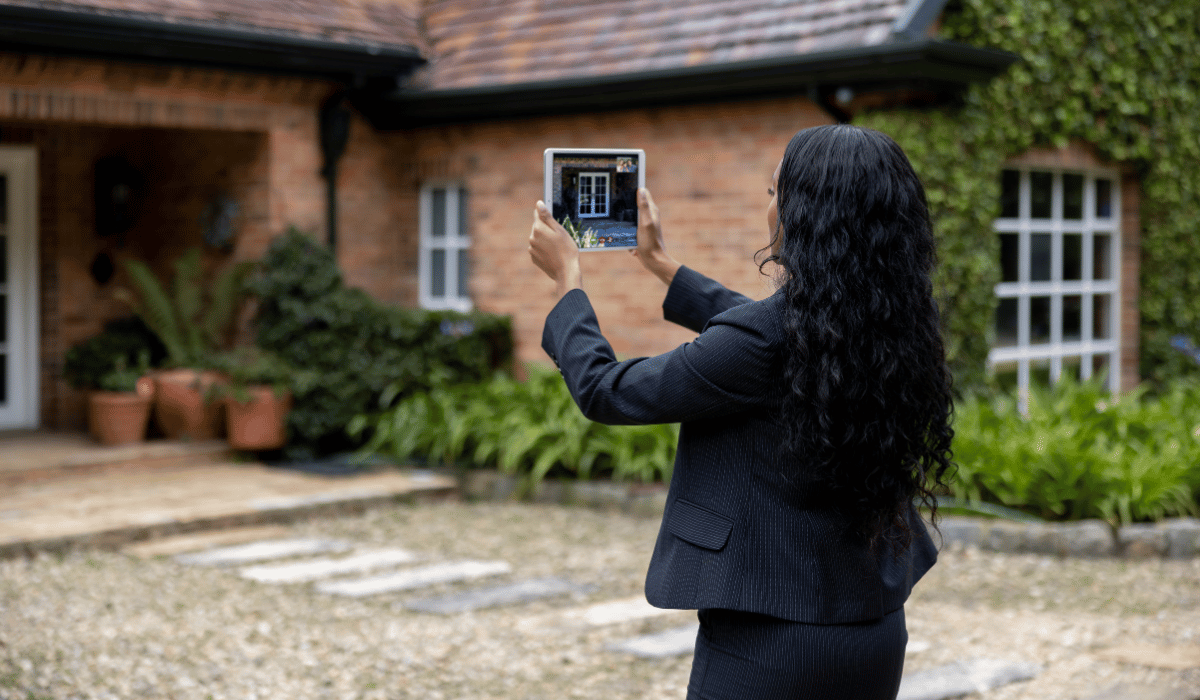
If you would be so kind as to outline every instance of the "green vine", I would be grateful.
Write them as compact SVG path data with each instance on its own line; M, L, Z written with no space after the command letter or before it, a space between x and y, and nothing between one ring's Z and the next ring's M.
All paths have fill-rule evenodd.
M943 16L942 38L1011 51L1023 57L1007 73L987 83L970 86L959 105L947 109L874 111L861 115L855 122L891 134L905 149L926 186L940 246L941 264L937 279L946 315L948 351L960 387L982 385L996 302L991 290L999 275L998 242L990 227L999 205L999 173L1004 160L1036 146L1062 147L1074 139L1092 144L1102 158L1133 167L1141 182L1141 375L1156 382L1194 370L1188 359L1170 349L1168 339L1177 332L1200 337L1200 94L1200 4L1190 0L1026 0L1019 3L997 0L951 0Z

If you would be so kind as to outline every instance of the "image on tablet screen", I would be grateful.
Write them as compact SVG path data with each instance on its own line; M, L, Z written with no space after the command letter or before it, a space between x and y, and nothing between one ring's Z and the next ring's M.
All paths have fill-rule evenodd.
M636 247L637 218L638 154L572 153L554 153L552 168L552 214L572 235L581 248Z

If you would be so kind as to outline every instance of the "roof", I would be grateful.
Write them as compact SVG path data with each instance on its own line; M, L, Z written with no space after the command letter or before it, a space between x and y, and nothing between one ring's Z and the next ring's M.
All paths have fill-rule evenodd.
M436 90L537 82L703 66L877 45L891 39L896 21L904 15L909 0L700 0L684 3L673 0L600 0L584 3L573 0L431 0L424 5L423 21L429 64L418 72L413 85Z
M31 8L54 12L151 21L169 25L224 29L256 34L279 35L348 44L412 49L421 47L417 26L416 0L0 0L0 6Z
M953 95L969 82L989 79L1019 58L1013 54L930 38L928 31L947 0L482 0L0 0L0 50L71 54L126 60L200 64L241 70L281 72L334 78L350 87L353 100L379 129L530 115L805 92L834 116L840 113L828 98L836 90L918 90L941 96Z

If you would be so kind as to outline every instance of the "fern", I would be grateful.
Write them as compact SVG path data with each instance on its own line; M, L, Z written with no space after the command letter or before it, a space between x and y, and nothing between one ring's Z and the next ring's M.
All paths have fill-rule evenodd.
M137 298L124 289L116 291L117 298L129 305L166 346L168 361L173 364L183 364L189 356L189 347L181 330L181 323L174 304L159 280L145 263L137 260L126 260L125 266L138 292Z
M127 259L124 264L137 291L136 296L125 290L117 290L116 296L131 307L167 347L167 363L174 366L204 366L215 352L225 345L244 295L244 281L254 263L248 262L238 263L221 271L206 295L200 248L192 248L173 264L175 272L169 292L145 262Z

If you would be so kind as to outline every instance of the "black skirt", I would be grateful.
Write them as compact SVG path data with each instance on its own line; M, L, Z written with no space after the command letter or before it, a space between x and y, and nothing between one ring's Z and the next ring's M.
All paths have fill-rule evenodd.
M855 624L822 625L793 622L759 614L717 609L699 610L700 627L688 689L687 700L788 700L894 700L898 692L908 635L902 608L876 620Z

